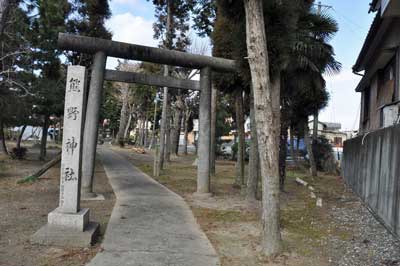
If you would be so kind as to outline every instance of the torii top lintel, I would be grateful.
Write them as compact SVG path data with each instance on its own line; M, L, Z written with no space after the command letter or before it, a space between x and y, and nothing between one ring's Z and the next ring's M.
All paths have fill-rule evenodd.
M195 69L200 69L205 67L209 67L216 71L227 72L234 72L238 71L239 65L236 61L222 58L201 55L197 55L184 52L151 47L114 41L96 38L63 33L59 33L58 40L58 46L60 49L92 54L102 51L108 56L126 59L169 65L184 67Z

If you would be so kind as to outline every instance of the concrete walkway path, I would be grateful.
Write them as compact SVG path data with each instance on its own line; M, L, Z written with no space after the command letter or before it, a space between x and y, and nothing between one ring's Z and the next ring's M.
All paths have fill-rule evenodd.
M158 183L135 167L122 155L110 150L106 145L98 149L100 157L117 199L107 228L102 246L104 250L96 255L88 265L93 266L123 266L127 265L160 266L170 265L199 266L220 265L217 254L206 236L201 230L186 202L179 196Z

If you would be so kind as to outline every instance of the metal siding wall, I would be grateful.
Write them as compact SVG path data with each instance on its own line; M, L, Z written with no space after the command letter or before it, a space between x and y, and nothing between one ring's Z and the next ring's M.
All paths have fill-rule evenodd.
M399 236L400 232L400 139L400 125L396 125L345 141L342 167L342 171L346 182L352 189L370 208L378 217L390 231Z

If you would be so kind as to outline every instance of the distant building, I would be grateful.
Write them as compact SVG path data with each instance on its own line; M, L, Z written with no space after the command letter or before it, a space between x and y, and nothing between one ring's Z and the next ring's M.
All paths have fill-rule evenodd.
M343 147L343 142L346 140L351 137L347 132L343 132L339 130L341 130L341 124L339 123L324 122L318 121L318 136L324 136L329 141L332 146L337 147ZM309 127L311 133L313 129L314 120L308 121L308 125Z
M362 93L361 102L361 109L359 131L360 134L397 123L399 119L400 93L400 77L399 73L400 69L400 0L374 0L370 5L371 7L370 12L376 12L376 16L372 24L361 51L355 64L352 70L356 73L364 71L363 77L355 90Z

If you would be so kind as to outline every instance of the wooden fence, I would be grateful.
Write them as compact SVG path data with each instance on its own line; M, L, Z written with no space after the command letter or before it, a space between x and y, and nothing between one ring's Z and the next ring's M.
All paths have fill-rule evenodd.
M381 222L394 234L398 237L400 236L400 161L400 125L394 126L382 129L345 141L342 163L342 171L346 182L359 197L368 205L370 209Z

